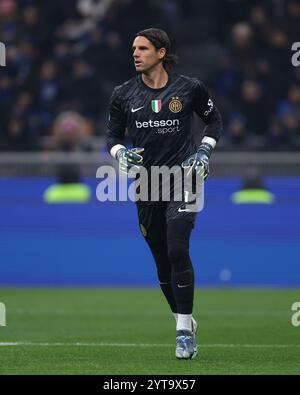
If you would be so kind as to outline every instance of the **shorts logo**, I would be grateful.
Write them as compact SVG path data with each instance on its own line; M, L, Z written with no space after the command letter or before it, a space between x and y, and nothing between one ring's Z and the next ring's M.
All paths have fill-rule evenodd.
M161 100L152 100L151 103L152 111L156 113L160 112L162 105L162 104Z
M143 224L140 224L140 228L143 235L145 238L147 235L147 231Z
M193 210L187 208L183 208L181 206L178 210L178 212L192 212Z
M176 113L180 112L182 109L182 104L179 99L178 97L172 97L172 99L170 103L169 104L169 108L171 112Z

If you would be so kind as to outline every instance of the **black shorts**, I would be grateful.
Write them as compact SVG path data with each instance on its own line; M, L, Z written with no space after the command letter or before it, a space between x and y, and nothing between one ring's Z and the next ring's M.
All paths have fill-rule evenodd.
M138 213L139 222L141 230L144 236L149 236L149 232L156 232L160 233L159 230L163 228L167 225L169 221L174 220L180 219L185 220L191 223L193 229L196 220L197 212L195 211L189 211L188 205L184 202L180 201L170 201L168 202L158 202L154 204L148 204L136 202Z

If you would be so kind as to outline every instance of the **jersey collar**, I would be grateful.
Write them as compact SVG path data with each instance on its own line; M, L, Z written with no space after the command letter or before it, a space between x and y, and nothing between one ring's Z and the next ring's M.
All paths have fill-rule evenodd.
M143 80L141 75L138 76L138 80L141 85L146 89L153 92L160 92L166 89L170 84L173 78L173 74L172 73L168 73L168 80L165 86L161 88L152 88L145 84Z

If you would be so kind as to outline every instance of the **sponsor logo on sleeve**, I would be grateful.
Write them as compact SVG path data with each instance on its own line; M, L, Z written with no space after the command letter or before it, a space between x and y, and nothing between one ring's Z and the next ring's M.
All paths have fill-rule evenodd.
M207 104L208 108L209 109L205 111L204 114L206 116L210 115L209 114L213 109L214 105L211 99L209 99Z

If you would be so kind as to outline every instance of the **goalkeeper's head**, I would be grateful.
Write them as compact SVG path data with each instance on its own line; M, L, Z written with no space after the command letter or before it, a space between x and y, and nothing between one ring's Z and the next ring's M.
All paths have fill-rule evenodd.
M166 32L160 29L154 28L150 28L141 31L137 33L132 46L135 66L137 72L141 73L145 73L149 71L155 67L160 63L168 72L177 62L177 56L171 53L170 52L171 45L170 40Z

